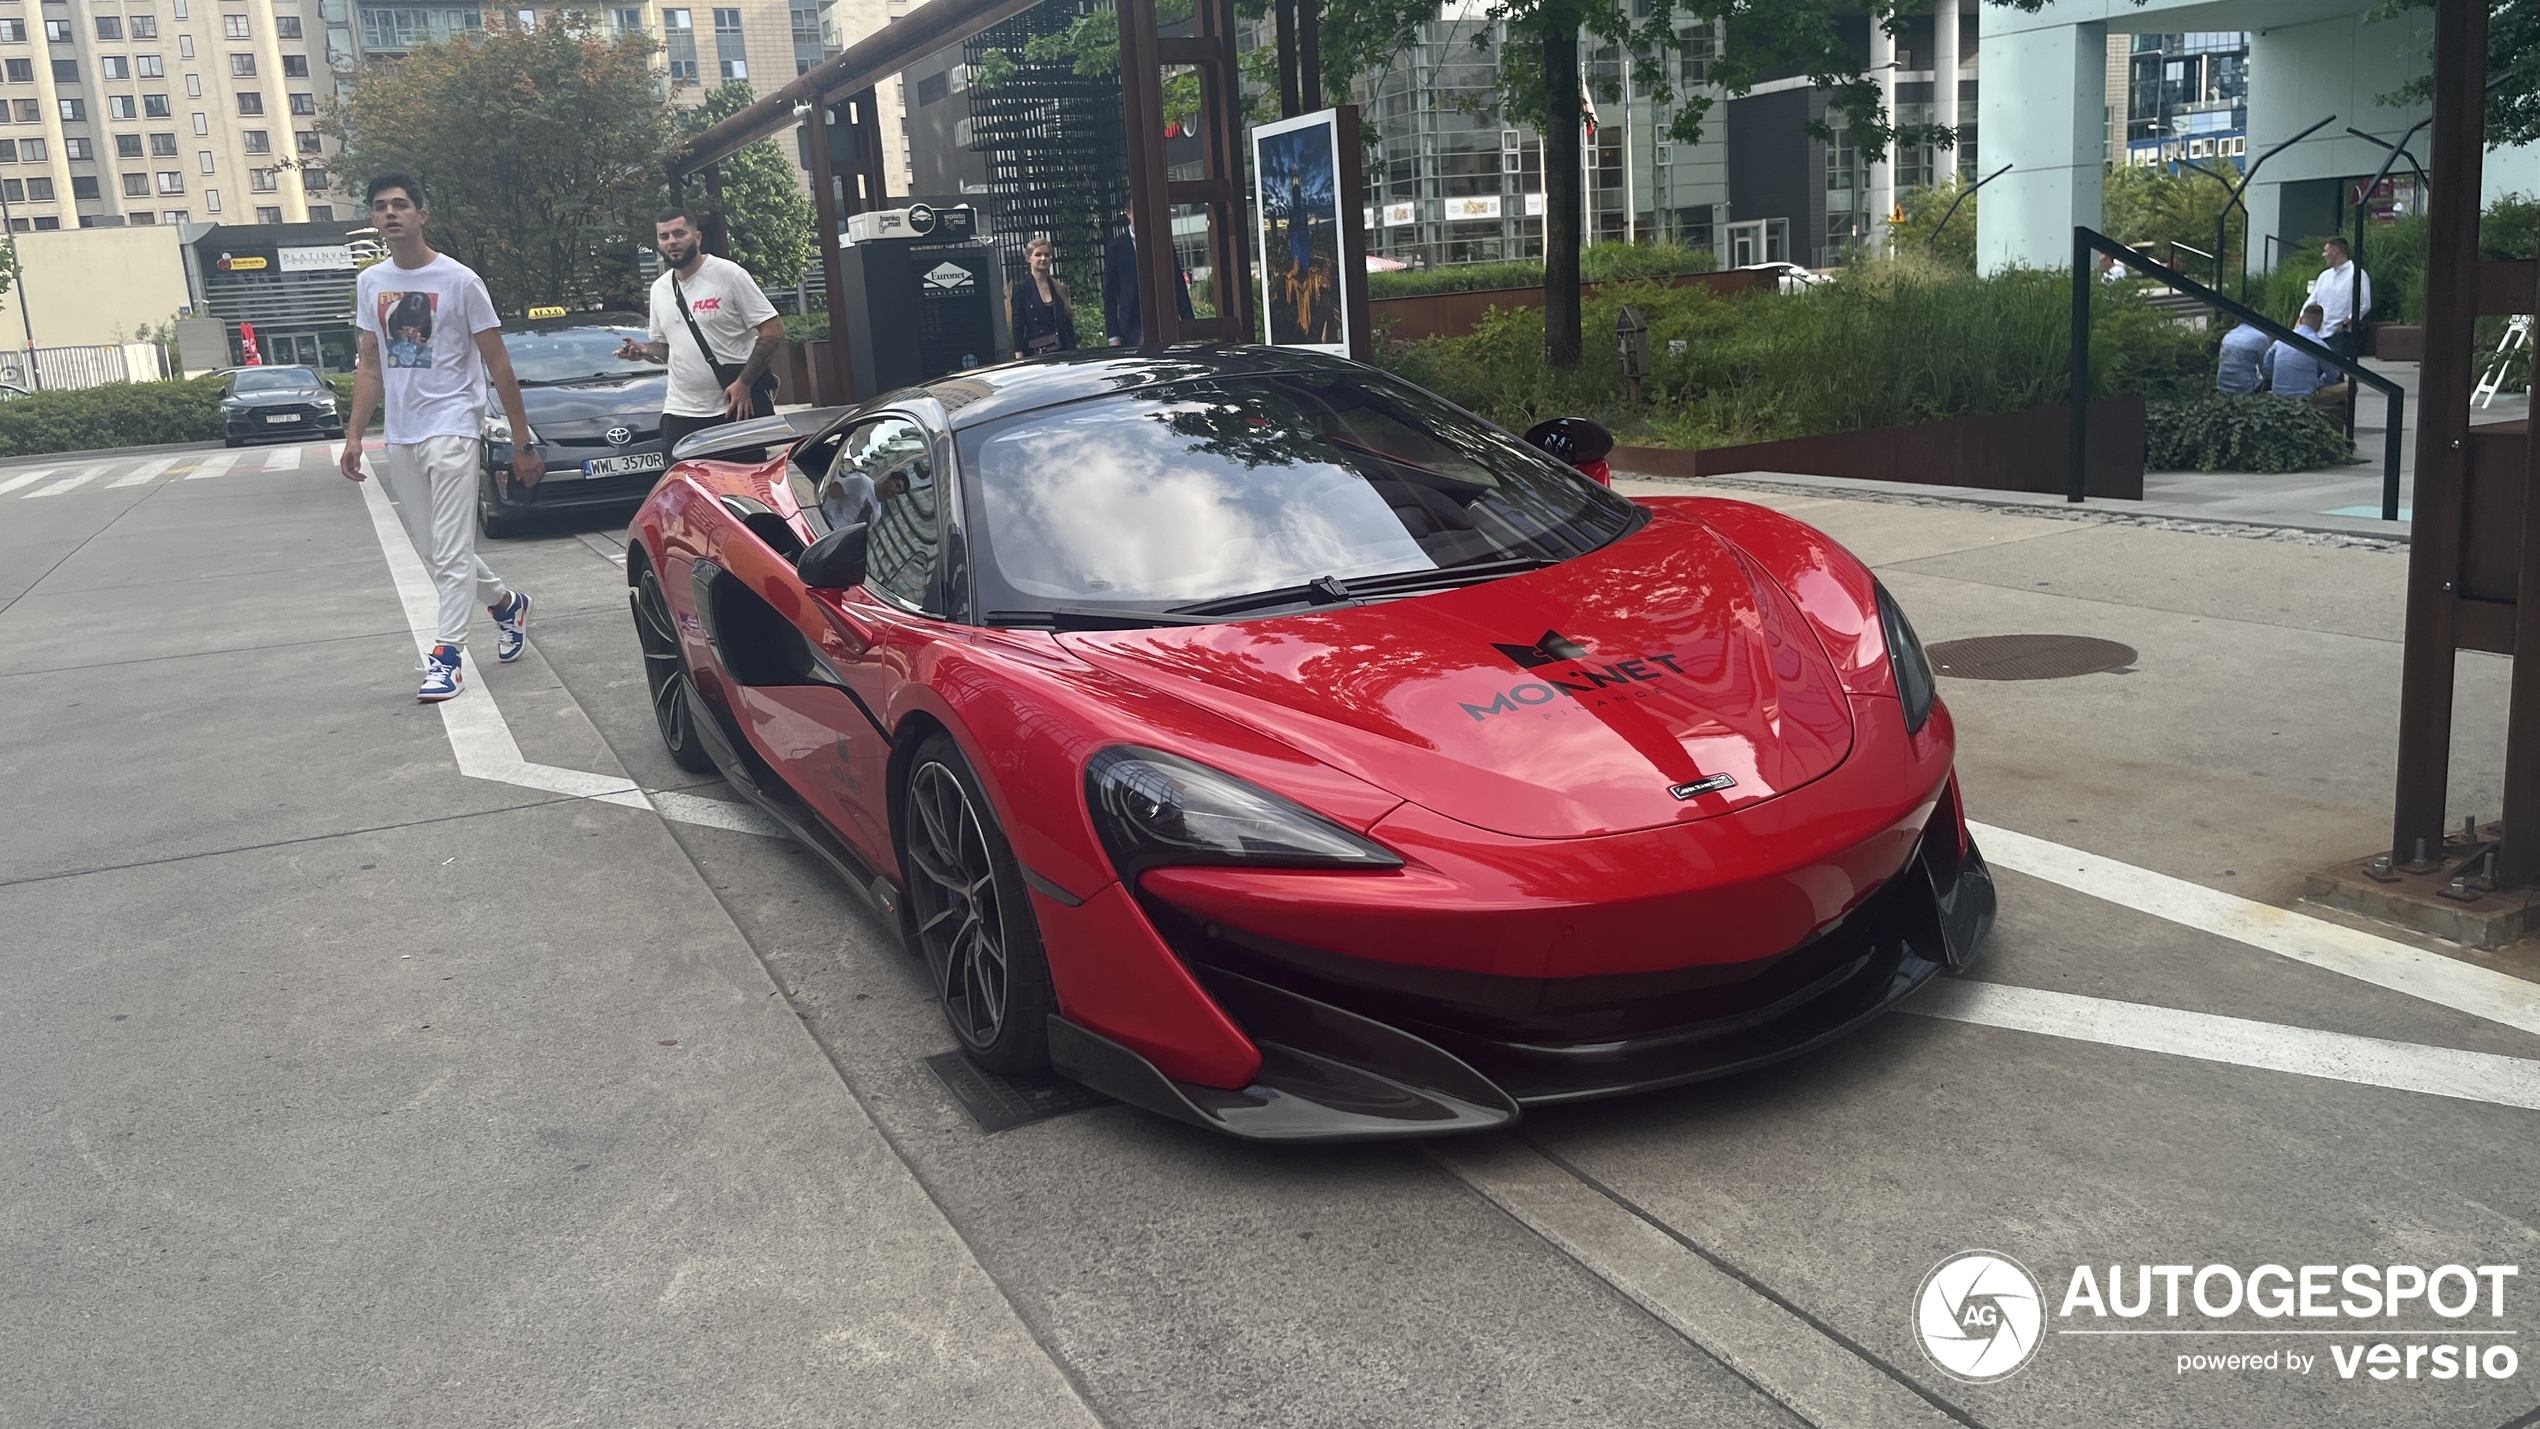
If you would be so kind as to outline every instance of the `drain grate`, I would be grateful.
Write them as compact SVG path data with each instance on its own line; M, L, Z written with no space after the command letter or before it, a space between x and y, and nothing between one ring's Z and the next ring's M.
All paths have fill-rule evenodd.
M1111 1103L1111 1098L1046 1071L1013 1077L982 1069L957 1051L925 1058L926 1064L985 1133L995 1133L1025 1124Z
M2089 637L2043 634L2012 634L1939 642L1926 649L1934 669L1941 675L1972 679L2008 681L2059 679L2130 668L2138 658L2137 650L2121 643Z

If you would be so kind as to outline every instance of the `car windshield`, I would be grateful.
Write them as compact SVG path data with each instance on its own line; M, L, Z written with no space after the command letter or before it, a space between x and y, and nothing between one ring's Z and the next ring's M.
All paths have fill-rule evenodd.
M281 368L236 373L233 378L232 391L238 394L311 389L318 385L315 375L304 368Z
M1133 606L1195 618L1440 588L1565 559L1604 546L1637 526L1638 508L1499 431L1412 387L1369 374L1288 373L1190 381L1019 416L963 434L962 456L980 511L982 604L995 624L1000 611L1133 615Z
M621 343L630 338L641 344L648 339L643 329L593 327L505 333L503 340L518 379L525 385L633 377L660 373L664 368L648 361L626 361L614 355Z

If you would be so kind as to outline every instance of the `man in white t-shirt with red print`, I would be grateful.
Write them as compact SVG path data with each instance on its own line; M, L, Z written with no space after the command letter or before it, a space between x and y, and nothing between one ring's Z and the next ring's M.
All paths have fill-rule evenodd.
M438 597L437 643L426 658L419 700L444 701L459 692L471 597L488 608L498 629L498 659L509 663L522 653L531 598L508 588L474 552L478 443L489 378L516 432L529 431L519 389L486 288L476 272L429 247L422 236L426 214L423 187L408 175L388 172L368 184L369 213L391 260L363 269L357 280L356 322L361 334L355 386L340 466L345 478L362 482L364 434L373 413L385 402L383 478L403 525L432 578ZM523 485L534 485L543 473L543 459L535 446L516 446L511 472Z
M694 431L747 417L773 415L772 390L764 375L784 336L782 320L750 274L738 264L705 252L698 224L685 210L672 210L657 220L657 246L665 271L651 288L649 342L625 341L616 354L623 360L668 364L668 377L661 436L666 450Z

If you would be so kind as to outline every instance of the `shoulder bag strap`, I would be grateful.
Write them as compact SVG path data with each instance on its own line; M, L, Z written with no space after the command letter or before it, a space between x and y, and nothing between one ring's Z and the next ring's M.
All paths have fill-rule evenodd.
M731 366L720 359L711 347L698 324L694 320L676 272L670 274L675 299L684 322L718 380L728 385L730 379L726 374L726 369Z

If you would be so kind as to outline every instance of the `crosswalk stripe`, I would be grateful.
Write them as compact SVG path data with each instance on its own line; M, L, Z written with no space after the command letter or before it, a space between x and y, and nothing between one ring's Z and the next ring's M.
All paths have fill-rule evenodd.
M57 469L43 469L24 473L0 481L0 494L1 496L57 474Z
M212 456L188 474L186 479L191 480L226 475L239 459L237 451L226 451Z
M110 465L101 464L73 474L51 485L27 492L27 499L59 495L85 484L111 469Z
M133 472L108 484L106 490L138 485L154 480L168 471L180 459L173 455L159 457L145 462Z
M297 445L290 445L272 448L266 456L261 469L268 472L295 470L302 464L303 448Z

